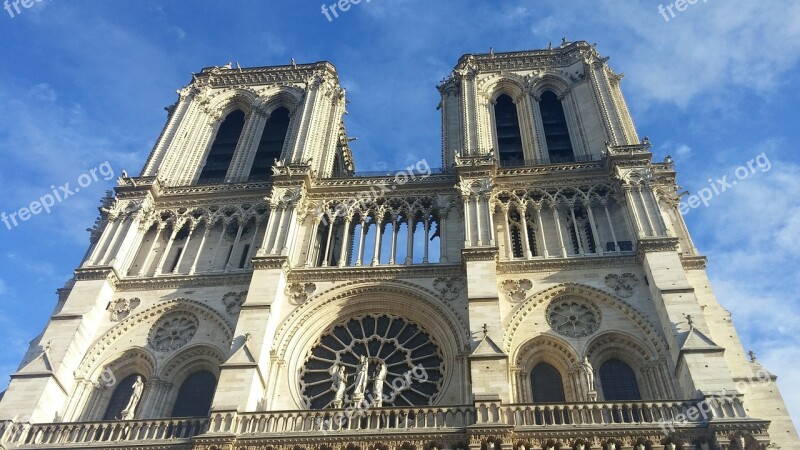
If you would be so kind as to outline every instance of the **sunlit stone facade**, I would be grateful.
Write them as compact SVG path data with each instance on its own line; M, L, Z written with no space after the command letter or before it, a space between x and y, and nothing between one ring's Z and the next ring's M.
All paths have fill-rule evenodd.
M0 402L0 445L9 448L132 448L329 450L730 449L800 448L798 438L772 375L744 351L730 318L710 289L703 258L694 246L678 209L679 196L672 161L654 162L649 141L638 136L620 90L620 78L588 43L565 43L557 48L521 52L464 55L441 85L442 163L423 161L386 173L356 173L343 122L346 102L335 68L328 63L252 68L206 67L181 91L157 143L138 178L124 174L102 203L85 259L60 294L51 320L30 348Z

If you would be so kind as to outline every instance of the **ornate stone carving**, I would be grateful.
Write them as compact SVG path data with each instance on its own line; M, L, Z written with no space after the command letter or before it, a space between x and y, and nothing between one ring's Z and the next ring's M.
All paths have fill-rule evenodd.
M149 335L148 340L149 345L157 351L164 352L168 352L176 350L182 347L192 340L198 329L199 323L197 317L192 314L185 312L174 312L166 315L159 319L152 328Z
M555 331L563 335L577 338L589 336L598 329L600 321L600 315L597 309L578 297L568 296L554 299L547 308L547 321Z
M522 279L518 280L507 280L500 283L499 284L500 289L506 293L509 300L513 303L517 303L525 300L527 292L533 288L533 282L527 279Z
M235 315L241 311L241 307L245 300L248 292L239 292L241 293L230 292L224 295L221 302L225 305L228 314Z
M606 286L615 291L617 295L624 298L628 298L634 295L636 287L639 284L639 280L637 276L631 273L623 273L622 275L610 274L605 277L605 282Z
M138 307L141 303L141 299L137 298L128 299L120 298L112 302L111 302L108 309L111 311L111 320L115 322L120 321L126 318L130 315L131 311Z
M312 283L293 283L286 286L285 293L288 297L291 304L295 305L299 305L307 301L316 290L316 284Z
M461 277L449 277L445 278L438 278L434 280L433 286L436 291L439 292L441 299L449 301L456 300L459 296L461 292L466 286L466 280Z

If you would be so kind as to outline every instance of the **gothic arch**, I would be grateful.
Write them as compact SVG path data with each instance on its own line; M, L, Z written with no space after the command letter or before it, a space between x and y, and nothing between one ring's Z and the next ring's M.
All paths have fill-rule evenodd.
M282 86L275 92L264 92L261 94L263 103L262 110L268 114L281 107L288 109L290 113L290 117L294 118L296 112L301 105L305 92L300 88L289 86Z
M524 77L514 74L506 73L493 76L481 81L478 88L481 94L491 105L499 96L504 94L508 95L516 102L523 96L526 91L525 87L526 85Z
M158 410L154 411L156 416L165 417L169 416L176 402L180 387L189 376L200 371L209 371L219 382L220 372L220 367L226 360L225 354L219 349L207 344L198 344L180 351L165 362L158 374L159 379L169 386L160 405L152 405Z
M579 356L573 347L565 340L552 336L543 334L532 338L516 348L510 359L516 368L515 374L516 378L511 382L516 388L515 403L531 403L536 399L532 399L532 388L530 382L531 371L540 363L546 363L554 367L561 375L564 391L567 401L580 401L578 397L579 387L574 385L572 378L573 371L579 363Z
M621 299L596 288L576 283L564 283L533 294L527 299L512 310L503 321L504 329L504 341L505 351L510 354L514 345L516 333L525 319L530 313L541 305L545 304L556 298L566 295L573 295L608 306L617 310L623 314L639 328L653 349L656 355L663 355L667 348L666 343L656 328L651 324L646 316Z
M286 317L277 330L273 353L282 367L287 369L285 374L288 379L280 382L284 387L287 380L292 399L297 406L304 404L300 394L298 368L303 364L309 350L324 332L337 322L363 314L383 313L396 315L423 327L439 345L446 369L438 399L446 398L455 375L461 371L458 359L469 345L469 329L453 308L441 302L433 292L415 284L400 281L372 282L357 281L334 287L312 297ZM272 370L269 381L274 385L279 374Z
M75 420L99 420L106 408L117 383L132 375L137 374L143 376L147 384L155 378L156 362L154 355L148 349L141 347L133 347L119 354L110 355L95 367L93 371L77 383L70 400L66 417ZM87 389L90 385L93 389Z
M258 93L254 89L244 86L239 88L222 90L204 101L206 111L213 120L218 121L235 109L241 109L247 117L257 108L260 102Z
M530 86L530 91L535 97L539 98L544 92L549 90L555 93L560 98L570 91L572 83L559 74L549 72L542 75L537 79L531 81Z
M614 359L621 361L633 370L642 399L674 398L676 394L666 363L651 346L632 335L616 330L610 330L599 334L591 339L587 345L585 353L597 373L596 384L597 391L603 396L602 385L599 372L604 363Z

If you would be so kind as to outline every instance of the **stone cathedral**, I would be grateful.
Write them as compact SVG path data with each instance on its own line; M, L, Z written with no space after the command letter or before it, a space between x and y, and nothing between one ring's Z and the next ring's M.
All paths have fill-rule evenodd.
M196 73L168 111L168 120L139 176L122 175L101 204L88 251L64 288L44 331L35 338L0 401L0 448L190 449L205 450L733 450L800 449L800 441L772 374L743 349L728 313L714 297L706 272L706 260L694 245L679 210L680 191L672 158L654 162L649 139L638 136L620 89L621 78L588 42L565 42L557 47L532 51L463 55L450 75L439 84L442 137L441 163L422 160L392 172L356 172L343 119L347 103L334 66L327 62L251 68L211 67Z

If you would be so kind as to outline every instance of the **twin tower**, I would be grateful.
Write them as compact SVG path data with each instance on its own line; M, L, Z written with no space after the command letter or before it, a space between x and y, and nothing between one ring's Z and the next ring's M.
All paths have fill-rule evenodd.
M260 68L206 67L183 89L139 177L123 176L104 200L84 259L62 290L46 329L35 339L0 402L0 448L149 448L331 450L733 449L800 448L798 437L772 375L745 353L728 313L716 300L705 272L706 259L695 248L682 218L673 162L654 162L649 141L638 136L620 90L621 76L586 42L565 42L557 48L532 51L464 55L441 85L442 151L440 169L423 160L395 172L357 173L343 121L346 99L334 67L327 62ZM382 394L379 402L363 402L367 392Z

